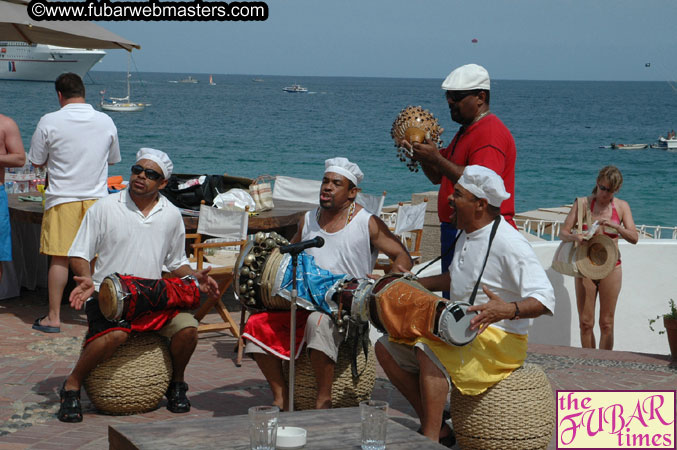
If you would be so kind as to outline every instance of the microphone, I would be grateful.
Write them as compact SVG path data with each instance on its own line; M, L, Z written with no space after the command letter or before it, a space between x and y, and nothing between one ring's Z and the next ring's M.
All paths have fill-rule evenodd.
M323 238L317 235L315 238L308 240L299 242L294 244L290 244L283 246L279 247L280 253L284 254L286 253L297 254L308 248L318 247L318 248L323 246L325 242Z

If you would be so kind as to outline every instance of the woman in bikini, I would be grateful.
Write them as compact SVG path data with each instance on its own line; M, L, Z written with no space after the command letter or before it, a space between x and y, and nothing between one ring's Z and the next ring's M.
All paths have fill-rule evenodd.
M581 343L583 348L596 348L596 342L593 330L595 322L595 307L597 294L599 294L600 308L599 324L601 333L599 344L600 349L613 350L614 315L622 282L621 253L613 271L606 278L596 281L586 278L575 278L575 284ZM586 203L590 209L592 223L597 221L599 225L597 233L603 233L614 240L617 247L619 236L633 244L637 243L638 235L629 204L613 195L621 188L623 180L621 173L615 166L606 166L599 171L596 184ZM571 232L576 225L578 210L577 202L574 203L561 229L559 236L563 241L576 241L580 244L584 241L583 236ZM583 224L583 231L588 227Z

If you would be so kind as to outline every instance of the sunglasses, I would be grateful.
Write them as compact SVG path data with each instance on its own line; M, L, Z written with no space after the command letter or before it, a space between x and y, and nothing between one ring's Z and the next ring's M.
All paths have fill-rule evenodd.
M613 189L605 187L605 186L599 184L597 185L600 190L607 192L613 192Z
M144 172L146 177L150 180L155 181L163 177L163 175L154 170L145 168L138 164L131 167L131 171L134 175L138 175Z
M477 91L473 90L468 90L470 91L447 91L446 94L447 98L452 100L452 101L456 103L461 101L462 100L466 97L470 95L476 94Z

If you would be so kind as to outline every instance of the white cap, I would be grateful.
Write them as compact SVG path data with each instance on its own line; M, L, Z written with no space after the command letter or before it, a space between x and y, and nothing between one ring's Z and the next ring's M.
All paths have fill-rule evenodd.
M472 90L490 90L490 79L487 70L483 67L476 64L468 64L457 68L449 74L442 84L442 89L455 91Z
M501 177L494 171L483 166L475 165L466 166L461 177L459 178L458 183L464 188L479 198L487 199L489 204L496 207L500 207L502 202L511 196L505 189L504 183Z
M136 162L142 159L150 160L158 164L162 171L165 179L168 179L171 175L173 168L173 163L165 152L158 150L150 148L141 148L137 153L136 158Z
M337 157L335 158L327 159L325 162L325 173L330 172L336 173L341 175L352 181L356 187L363 179L364 175L357 164L350 162L347 158L341 157Z

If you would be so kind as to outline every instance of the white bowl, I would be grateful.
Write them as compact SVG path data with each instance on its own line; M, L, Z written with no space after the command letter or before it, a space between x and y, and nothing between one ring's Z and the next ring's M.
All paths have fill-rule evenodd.
M303 447L306 443L306 437L307 433L305 429L297 427L282 426L278 426L277 433L276 446L277 448L294 449Z

